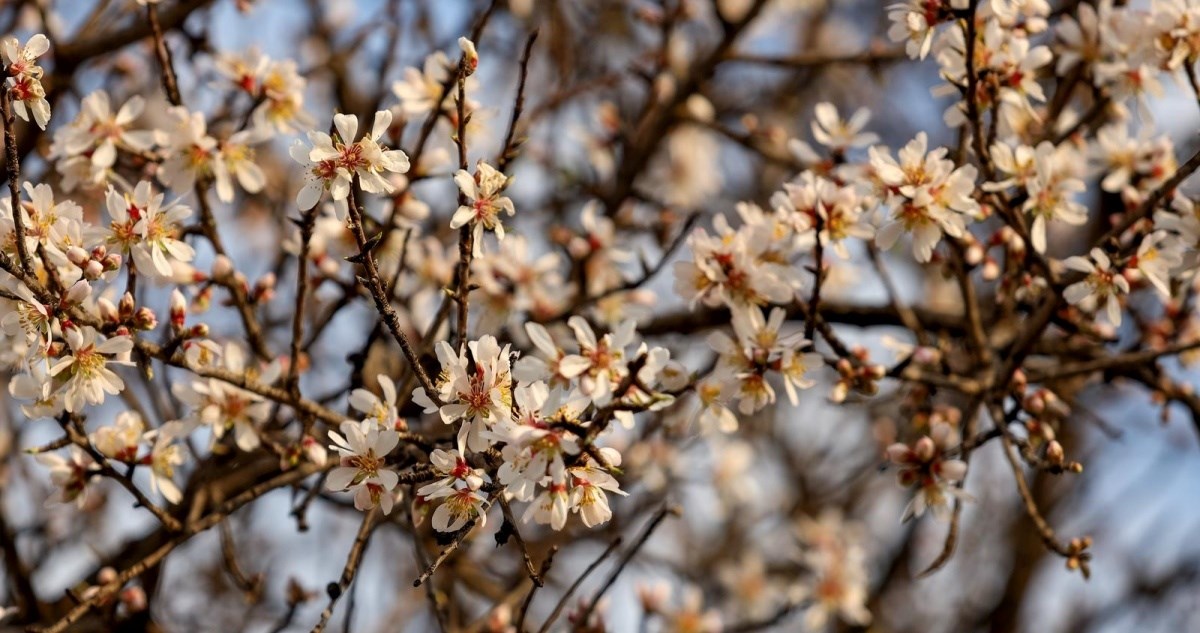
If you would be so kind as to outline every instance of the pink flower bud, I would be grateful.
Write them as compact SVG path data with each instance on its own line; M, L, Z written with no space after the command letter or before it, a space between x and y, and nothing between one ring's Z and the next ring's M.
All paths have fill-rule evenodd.
M172 332L179 333L183 328L186 320L187 302L182 292L177 288L172 291L169 306L169 316Z
M68 305L76 305L84 301L90 296L92 288L85 280L78 281L69 288L64 299Z
M929 436L924 436L917 441L912 448L918 460L925 462L931 461L936 454L936 447L934 441Z
M479 57L474 43L466 37L460 37L458 41L459 47L462 52L465 74L468 76L474 73L479 64Z
M137 613L145 610L147 605L146 595L144 589L139 586L131 586L121 590L120 597L121 602L130 613Z
M100 261L94 260L89 260L83 267L84 277L90 280L94 280L99 278L105 273L105 267Z
M302 441L302 447L308 460L314 464L322 467L326 464L327 456L327 451L324 445L317 441L311 436L305 435Z
M1001 271L1000 266L994 258L988 257L985 261L982 272L982 277L988 281L993 281L1000 277Z
M913 455L912 451L906 444L900 443L893 443L886 448L886 453L889 460L896 464L906 464L910 462Z
M91 255L85 250L77 246L71 246L67 252L67 257L70 262L75 265L82 268L91 260Z
M980 262L984 260L986 253L983 247L978 242L974 242L966 249L965 256L965 261L972 266L977 266Z
M223 280L233 272L233 265L230 259L224 255L217 255L214 259L211 271L212 278L219 281Z
M116 323L120 321L119 313L117 307L108 298L100 297L97 301L97 307L101 317L105 321L112 323Z

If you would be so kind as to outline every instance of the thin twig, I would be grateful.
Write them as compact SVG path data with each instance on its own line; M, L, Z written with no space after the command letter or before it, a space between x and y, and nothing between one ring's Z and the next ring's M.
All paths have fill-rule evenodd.
M626 551L616 566L609 574L601 588L589 601L584 611L577 622L577 626L585 626L603 596L611 587L619 576L649 539L655 530L668 515L678 516L681 512L679 508L673 505L666 504L653 517L636 540Z
M539 629L538 633L546 633L568 603L571 597L591 573L621 545L623 541L622 537L617 537L610 544L575 580L567 590L560 598L555 607Z
M328 584L327 591L330 601L310 633L321 633L329 622L338 601L353 581L358 570L379 511L377 507L365 513L356 537L348 554L346 563L338 582Z

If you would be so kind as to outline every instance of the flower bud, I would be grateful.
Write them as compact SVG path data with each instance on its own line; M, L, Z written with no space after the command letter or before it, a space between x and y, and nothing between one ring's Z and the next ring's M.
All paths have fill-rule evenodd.
M105 270L104 264L96 260L88 260L83 267L83 272L86 279L93 280L99 279L104 274Z
M687 99L685 106L689 115L698 121L705 123L713 121L715 117L715 110L711 102L706 98L699 94L694 94Z
M147 331L155 329L158 324L157 317L153 310L145 306L143 306L137 309L133 317L133 327L138 330Z
M302 448L308 460L314 464L321 467L325 466L327 458L327 451L324 445L316 440L311 436L305 435L302 441Z
M1051 465L1058 466L1063 465L1065 455L1063 448L1059 442L1055 441L1051 441L1047 444L1046 451L1046 459Z
M923 462L928 462L936 455L936 447L932 439L928 436L923 436L913 445L913 451L918 459Z
M143 588L135 585L126 588L121 591L120 596L121 603L125 606L126 610L131 613L138 613L145 610L147 606L147 601L145 592Z
M119 308L120 320L123 321L127 320L132 317L135 307L135 301L133 295L127 291L120 300L118 306Z
M120 321L120 317L117 307L107 297L100 297L97 301L97 306L101 319L107 322L116 323Z
M101 585L106 585L117 581L119 578L118 574L114 568L106 566L99 571L97 575L97 582Z
M993 281L1000 277L1001 271L1000 267L995 258L987 257L983 266L982 275L983 279L989 281Z
M469 76L474 73L479 64L479 57L474 43L466 37L460 37L458 43L463 56L462 61L464 68L464 75Z
M1028 382L1027 376L1023 369L1019 368L1014 370L1012 374L1011 384L1015 392L1022 392L1027 388Z
M90 284L83 280L79 280L69 288L64 299L65 303L69 305L76 305L81 303L87 299L90 295L92 290Z
M653 92L657 101L664 102L671 100L674 96L676 89L676 83L674 78L669 72L665 72L658 75L655 79L653 85Z
M77 246L71 246L67 252L67 257L70 262L78 267L83 268L91 259L91 255L84 249Z
M231 261L226 255L217 255L214 259L211 270L211 275L214 280L222 281L233 272L233 266Z
M182 292L177 288L172 291L169 306L169 316L171 328L173 333L178 334L182 331L186 320L187 302Z
M976 266L984 259L986 252L978 241L974 241L966 250L964 256L966 263L972 266Z

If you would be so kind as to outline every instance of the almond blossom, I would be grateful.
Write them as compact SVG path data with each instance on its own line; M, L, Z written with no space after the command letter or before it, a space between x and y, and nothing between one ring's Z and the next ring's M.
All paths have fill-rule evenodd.
M149 182L141 181L134 189L132 193L120 194L111 186L106 195L106 205L110 218L110 224L105 234L107 243L120 247L121 252L129 254L138 272L159 282L166 282L174 276L174 264L191 262L195 255L194 249L178 238L181 222L193 214L189 207L177 204L163 205L164 194L154 193Z
M4 61L7 77L2 88L8 90L15 115L28 122L31 114L39 127L45 130L51 116L51 111L41 79L45 71L36 64L37 59L49 50L50 42L44 34L35 34L23 46L16 37L7 37L0 41L0 60Z
M336 491L349 490L353 492L355 507L360 510L367 510L379 506L386 515L390 513L394 503L393 490L399 482L398 474L387 466L386 458L399 444L399 433L390 429L382 430L370 421L355 422L346 420L340 426L341 433L330 430L327 434L333 443L328 447L339 455L339 465L331 471L325 483L327 489Z
M376 377L383 399L366 389L360 387L351 392L349 402L352 407L372 420L382 429L390 429L399 431L403 421L397 412L397 394L394 382L390 377L381 374Z
M304 166L306 183L297 195L296 201L301 211L315 207L324 192L328 191L339 208L344 208L353 179L357 177L364 191L379 194L392 194L396 189L383 176L384 172L405 173L409 168L408 157L400 150L390 150L379 143L391 124L392 116L391 111L380 111L375 114L371 131L361 139L357 139L359 121L355 115L338 114L334 116L334 125L337 131L336 137L317 131L307 132L311 148L298 141L290 147L290 154L294 160Z
M100 341L98 331L89 326L80 327L72 325L63 327L63 334L69 346L69 353L55 361L49 369L49 375L66 379L61 388L66 409L70 412L81 412L86 405L103 403L106 395L119 395L124 388L124 382L108 365L134 365L127 358L133 347L133 340L128 336L114 336Z
M190 381L176 383L171 391L192 410L183 421L193 426L203 425L211 427L214 445L221 441L228 431L234 431L236 447L244 451L252 451L261 444L257 428L270 415L271 403L259 395L236 386L218 378L196 378ZM222 347L220 369L239 377L255 379L268 384L278 378L280 372L279 363L274 363L261 371L257 366L247 364L243 349L234 342Z
M890 249L902 234L910 234L913 241L912 252L918 262L928 262L932 258L933 250L941 240L943 233L952 237L961 237L965 234L967 220L979 211L978 202L972 197L977 173L973 165L957 167L946 158L947 148L938 148L928 152L928 136L923 131L898 152L898 160L893 158L889 150L874 147L870 149L872 167L876 176L887 191L887 206L891 209L889 220L875 235L880 248Z
M1128 281L1114 266L1110 258L1100 248L1093 248L1087 258L1076 256L1068 258L1062 262L1067 268L1084 274L1085 278L1067 287L1063 296L1070 304L1079 304L1083 309L1092 310L1102 302L1109 322L1114 326L1120 326L1122 318L1121 296L1129 293L1130 289Z
M74 444L68 447L68 457L66 458L56 453L39 453L36 457L37 461L48 468L51 481L57 491L48 501L63 503L75 503L82 508L87 501L88 485L99 478L99 472L94 467L94 462L84 450Z
M900 467L898 478L900 485L916 488L916 493L904 512L902 520L906 521L922 516L927 509L932 509L939 517L947 516L949 497L963 497L964 493L955 485L966 477L967 463L957 459L948 459L944 453L959 443L957 431L949 424L941 423L932 426L930 434L922 437L911 445L896 443L887 447L887 454L892 463Z
M108 172L115 164L119 151L141 153L149 151L154 142L154 133L148 130L130 130L130 126L140 117L144 109L144 100L137 96L132 97L114 114L108 93L98 90L82 99L80 113L71 123L56 130L50 156L57 159L56 170L65 175L76 173L86 174L83 178L68 178L63 187L69 192L80 179L85 185L94 186L107 182Z
M511 217L515 214L515 208L510 198L501 195L508 184L508 178L486 162L478 161L474 176L465 170L456 171L454 179L467 203L460 205L451 219L450 228L457 229L470 224L473 236L473 256L480 257L483 252L483 234L485 230L494 232L498 240L504 240L505 230L500 216L502 212Z
M507 344L502 349L494 336L487 335L478 340L469 342L466 348L457 353L444 341L440 341L435 349L442 369L435 384L440 405L420 386L414 391L412 399L428 413L438 412L443 423L450 424L459 420L464 421L459 429L460 442L472 451L482 451L490 447L492 442L484 431L511 415L512 387L510 348Z

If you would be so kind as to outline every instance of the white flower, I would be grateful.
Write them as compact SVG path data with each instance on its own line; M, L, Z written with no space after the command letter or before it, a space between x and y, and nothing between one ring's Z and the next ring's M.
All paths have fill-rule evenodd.
M97 450L108 458L123 462L130 463L137 459L143 432L144 424L139 413L132 411L124 411L119 413L113 425L102 427L91 434L90 439Z
M485 482L490 482L490 478L483 469L470 468L460 448L448 451L441 449L435 449L430 455L430 461L434 471L443 478L417 489L417 495L428 498L445 488L451 489L465 487L473 491L480 489Z
M580 516L585 525L590 528L608 521L613 516L607 496L609 492L625 496L629 493L620 490L618 481L610 474L596 465L590 458L585 457L585 464L567 469L571 485L570 505ZM620 466L622 456L615 450L610 448L600 449L600 455L608 462L608 466Z
M123 252L130 254L138 273L159 282L171 281L174 274L173 263L188 263L195 257L194 249L178 238L181 222L192 215L191 209L182 205L174 204L163 206L164 194L153 192L149 182L141 181L135 188L132 194L119 194L111 187L106 194L106 206L111 220L106 235L107 242L119 246Z
M927 508L932 508L939 517L947 516L948 496L964 498L965 494L955 485L966 477L967 465L963 460L945 458L944 453L959 444L958 432L949 424L944 422L933 424L929 435L921 437L912 447L902 443L895 443L888 447L887 454L892 463L900 466L898 478L900 484L907 487L917 487L917 492L905 511L902 520L906 521L912 518L921 516Z
M43 75L43 69L35 63L37 58L49 50L49 40L44 34L35 34L23 47L15 37L10 37L0 40L0 56L6 65L7 77L0 89L8 89L14 113L25 121L29 120L30 112L39 127L45 130L51 115L50 106L45 97L45 90L40 80Z
M748 415L776 401L776 393L767 379L768 372L777 371L784 377L786 390L793 405L798 404L797 388L806 389L816 384L806 376L809 371L824 363L820 354L797 352L810 344L800 333L783 336L780 331L786 318L786 310L774 307L768 318L764 318L761 308L748 307L733 312L732 320L737 339L733 339L723 332L714 332L708 339L709 345L720 354L717 370L710 380L733 380L737 386L736 394L739 400L739 411ZM708 386L709 396L719 403L723 396Z
M591 398L596 406L603 407L610 403L614 390L628 373L626 348L634 343L636 336L636 323L632 321L623 322L617 329L598 338L587 321L578 315L568 318L568 324L575 333L580 350L580 354L588 363L586 370L581 374L580 387L583 394Z
M482 492L468 488L441 488L432 494L427 500L444 499L434 512L432 519L432 525L435 530L443 532L453 532L460 529L473 519L478 518L481 526L486 524L486 506L489 499Z
M547 480L546 489L533 500L523 515L522 520L526 522L532 520L538 524L548 525L555 530L560 530L565 526L570 510L568 486L565 471L561 464L552 463Z
M185 194L191 191L199 177L213 176L218 151L216 139L207 134L207 125L204 113L188 111L185 106L172 106L166 111L171 123L168 128L156 130L157 142L163 147L167 157L156 173L161 183L181 194Z
M1137 253L1127 264L1127 270L1132 269L1152 284L1164 298L1170 298L1172 293L1170 288L1171 272L1182 265L1184 246L1178 237L1163 231L1158 231L1144 238L1139 245Z
M823 102L816 105L814 112L816 120L811 123L811 130L816 141L835 151L844 151L851 148L866 147L879 142L879 136L870 132L861 132L871 118L870 110L863 108L856 110L849 120L843 120L832 103Z
M940 2L932 3L925 0L905 0L905 2L888 6L888 18L891 23L888 32L889 39L894 42L905 42L907 57L924 59L929 52L932 44L934 28L938 22L945 19Z
M107 395L118 395L124 388L124 381L106 366L110 364L130 365L134 363L121 359L133 349L133 340L127 336L115 336L98 343L96 330L89 326L64 328L63 334L70 348L70 353L54 363L50 369L50 376L66 375L66 382L61 387L67 412L80 412L86 404L101 404Z
M348 198L352 181L356 175L364 191L379 194L393 194L396 188L383 177L383 172L406 173L410 167L408 157L401 150L390 150L381 145L379 141L391 125L392 115L390 111L378 111L375 115L370 133L357 141L358 121L355 115L338 114L333 118L337 133L336 139L320 131L309 131L310 149L298 140L290 149L290 156L305 167L306 184L297 195L297 204L301 210L308 210L316 205L324 191L329 191L334 202L342 202Z
M939 148L927 153L927 136L922 132L899 151L899 161L893 159L889 151L870 148L871 165L880 181L889 191L890 221L877 232L876 239L881 248L890 249L904 232L912 235L914 256L918 262L930 262L934 248L944 233L954 237L962 237L966 231L966 219L979 211L979 206L972 196L975 188L976 170L972 164L955 168L953 162L944 158L947 152L946 148Z
M399 444L399 434L393 430L382 430L371 421L365 420L361 422L345 421L340 426L341 434L330 430L328 436L334 442L328 447L339 455L339 465L331 471L326 481L326 488L330 490L353 490L356 509L367 510L379 505L385 514L390 513L395 499L391 492L399 482L399 477L395 471L387 467L385 458Z
M271 403L260 396L215 378L197 378L189 382L176 383L172 389L173 393L193 409L186 420L191 424L204 424L212 427L214 444L220 441L228 430L234 430L236 444L242 451L252 451L260 445L257 427L270 415ZM242 347L230 342L223 348L221 357L223 369L235 375L268 383L273 382L279 373L279 363L273 363L260 373L257 367L247 367Z
M728 407L736 391L736 379L725 372L715 372L696 384L695 391L699 406L695 418L701 429L706 431L714 430L724 433L733 433L738 429L739 423L736 415Z
M1120 303L1120 296L1128 293L1130 289L1128 282L1120 272L1113 269L1110 258L1099 248L1093 248L1090 253L1090 259L1078 256L1071 257L1063 261L1067 268L1087 274L1084 279L1067 287L1064 292L1064 296L1070 304L1080 304L1084 309L1092 310L1100 301L1104 302L1108 321L1114 326L1120 326L1122 319L1122 311Z
M174 481L175 468L186 462L186 454L183 447L173 442L185 432L186 426L179 422L169 422L159 429L147 433L145 439L153 441L152 449L149 461L151 468L151 487L153 491L160 492L165 500L172 504L178 504L182 498L182 492Z
M693 256L693 261L679 261L674 263L675 291L693 306L700 301L712 308L723 304L730 307L774 303L788 303L795 295L795 278L792 266L780 266L775 263L781 254L777 249L782 246L776 235L759 225L747 225L735 232L730 229L723 216L717 216L714 224L720 235L710 235L702 228L698 228L686 239Z
M234 198L233 180L236 179L241 188L250 193L259 193L266 184L265 174L255 160L255 151L252 146L270 139L269 129L257 127L235 133L218 144L217 154L213 161L213 170L215 186L219 199L224 202L232 202Z
M136 131L127 128L143 113L144 100L137 96L131 97L114 115L108 94L100 89L83 98L79 115L69 125L59 128L55 133L50 157L59 159L58 168L60 174L70 170L69 161L77 157L88 162L98 170L102 181L106 176L105 172L115 164L118 150L144 152L150 149L154 140L154 133L148 130Z
M467 204L458 207L451 220L450 229L457 229L468 224L472 225L473 237L473 254L476 258L482 255L482 235L485 230L494 232L498 240L504 240L505 232L500 216L502 211L511 217L515 214L515 208L510 198L501 195L508 183L507 177L487 163L481 160L477 164L474 176L464 170L459 170L454 177L455 182L467 200Z
M389 429L396 430L396 426L401 422L397 409L395 385L391 378L379 373L377 380L384 397L381 399L369 390L361 388L356 389L350 394L349 403L353 408L366 415L368 419L374 421L381 430Z
M1057 148L1048 142L1042 142L1037 148L1034 155L1034 175L1026 184L1028 198L1022 207L1024 211L1031 213L1034 219L1030 231L1031 244L1038 253L1045 253L1046 246L1047 222L1053 220L1080 227L1087 222L1087 207L1077 201L1077 195L1087 189L1082 179L1078 177L1083 158L1067 145Z
M547 380L554 384L565 386L591 366L591 361L577 354L568 354L556 344L547 329L541 324L530 321L525 324L525 330L539 355L529 354L524 355L514 363L514 377L518 380L528 383L541 380Z
M445 96L444 85L448 81L451 63L445 53L439 51L425 58L423 71L413 67L405 68L404 79L392 83L392 92L400 99L402 112L409 117L423 116L436 108L440 108L439 100Z
M439 341L436 351L442 369L436 383L437 395L441 402L440 407L421 386L414 391L413 400L424 408L425 413L438 412L443 422L449 424L461 419L463 423L459 430L460 442L472 451L482 451L490 447L492 442L484 432L491 426L511 416L512 396L510 349L507 344L501 349L495 337L488 335L467 344L467 349L457 354L446 341Z
M79 446L71 445L68 450L69 457L65 458L55 453L41 453L36 456L38 462L50 468L50 480L57 489L50 501L64 503L77 502L81 508L86 502L88 484L99 477L98 471L93 469L94 461Z

